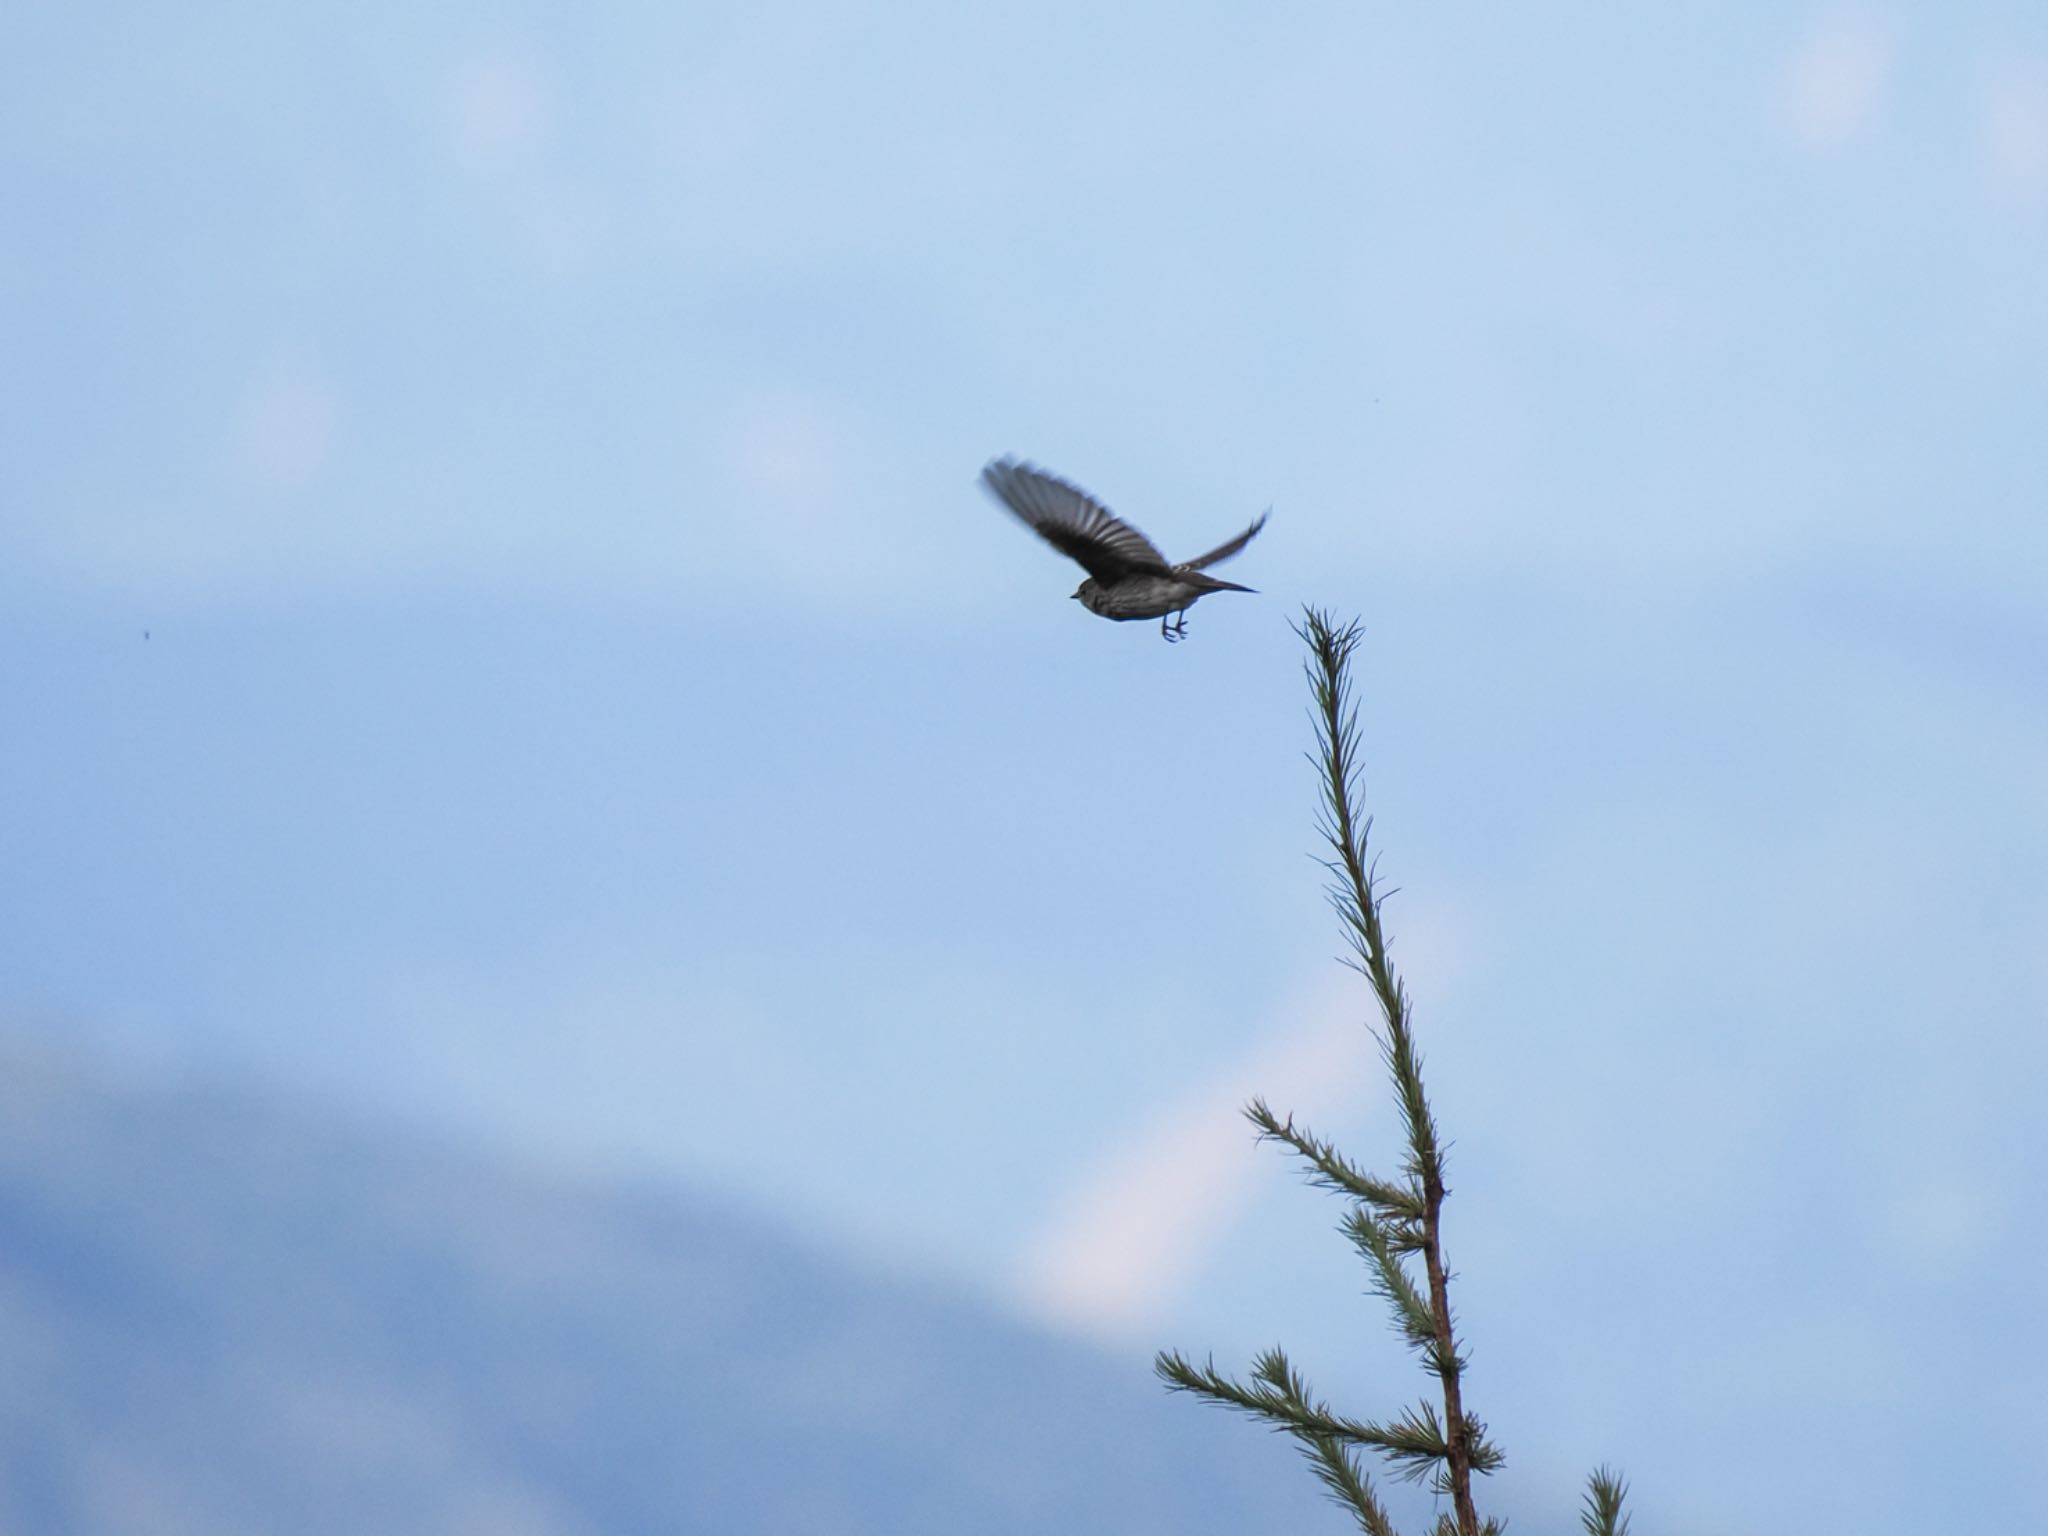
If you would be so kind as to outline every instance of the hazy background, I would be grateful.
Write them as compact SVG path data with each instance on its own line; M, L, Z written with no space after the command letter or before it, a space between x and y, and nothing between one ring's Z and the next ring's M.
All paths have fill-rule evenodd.
M418 7L11 7L0 63L0 1021L147 1080L226 1078L580 1179L624 1179L735 1207L820 1254L1092 1340L1137 1379L1162 1344L1237 1362L1277 1338L1347 1407L1388 1413L1423 1390L1329 1226L1340 1212L1249 1141L1235 1105L1257 1091L1385 1166L1397 1143L1315 868L1296 614L1307 601L1366 618L1362 707L1393 927L1454 1163L1449 1231L1476 1406L1510 1456L1488 1493L1526 1529L1562 1529L1593 1462L1628 1470L1641 1526L1676 1532L1989 1528L2035 1503L2044 1403L2048 1036L2048 13L2035 3L1613 7L783 5ZM1078 575L975 487L981 463L1013 451L1076 478L1178 556L1274 515L1178 647L1067 602Z

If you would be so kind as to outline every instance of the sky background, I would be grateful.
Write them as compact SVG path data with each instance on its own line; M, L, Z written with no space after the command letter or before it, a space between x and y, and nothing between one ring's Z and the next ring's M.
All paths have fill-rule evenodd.
M1477 1409L1506 1448L1518 1505L1567 1511L1595 1461L1627 1468L1642 1523L1667 1531L1960 1528L2034 1506L2044 1405L2048 1034L2048 13L2038 5L1442 6L418 6L370 5L12 8L0 83L0 1017L148 1070L246 1073L558 1164L714 1191L869 1266L942 1279L1145 1360L1166 1344L1236 1362L1277 1338L1346 1407L1388 1414L1422 1390L1316 1196L1235 1115L1255 1092L1389 1169L1397 1133L1316 870L1297 614L1309 602L1366 620L1359 689L1393 934L1454 1163L1449 1229ZM976 472L1004 452L1055 468L1181 556L1273 515L1176 648L1066 601L1079 573L988 501Z

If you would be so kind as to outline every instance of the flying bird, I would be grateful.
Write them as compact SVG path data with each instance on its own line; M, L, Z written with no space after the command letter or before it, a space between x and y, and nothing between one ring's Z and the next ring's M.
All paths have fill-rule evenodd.
M1174 565L1141 532L1116 516L1081 489L1026 462L1006 457L992 461L982 471L983 484L1018 518L1090 573L1073 594L1092 613L1118 621L1160 618L1162 636L1171 643L1186 635L1186 610L1204 594L1220 591L1249 592L1253 589L1205 575L1207 568L1237 555L1266 524L1266 513L1233 539L1195 559Z

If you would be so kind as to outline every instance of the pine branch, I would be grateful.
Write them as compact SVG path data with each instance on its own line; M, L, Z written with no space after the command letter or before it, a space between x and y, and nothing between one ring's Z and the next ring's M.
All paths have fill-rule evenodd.
M1217 1371L1212 1361L1198 1368L1177 1352L1163 1352L1155 1358L1155 1369L1172 1390L1183 1390L1266 1421L1270 1427L1299 1435L1327 1438L1347 1444L1389 1453L1397 1443L1378 1425L1340 1415L1310 1397L1306 1385L1292 1370L1283 1352L1276 1348L1261 1355L1254 1368L1254 1383L1247 1385Z
M1369 1479L1348 1447L1330 1437L1297 1436L1303 1453L1335 1502L1351 1511L1366 1536L1397 1536L1396 1529L1372 1490Z
M1255 1098L1244 1112L1259 1130L1261 1139L1282 1142L1310 1164L1309 1182L1335 1193L1349 1195L1372 1206L1381 1216L1406 1222L1420 1222L1424 1214L1422 1193L1418 1188L1377 1178L1356 1167L1340 1154L1333 1145L1296 1126L1292 1115L1282 1122L1261 1098Z
M1254 1385L1245 1385L1216 1371L1213 1360L1198 1368L1177 1352L1161 1352L1154 1366L1171 1390L1184 1390L1225 1407L1243 1411L1292 1436L1333 1499L1351 1512L1367 1536L1395 1536L1394 1528L1352 1451L1361 1446L1389 1456L1404 1454L1411 1438L1404 1429L1396 1431L1339 1415L1314 1398L1305 1383L1278 1347L1261 1354L1254 1367Z
M1438 1341L1436 1320L1428 1300L1417 1290L1398 1258L1389 1230L1362 1207L1355 1207L1340 1226L1371 1267L1373 1289L1390 1303L1396 1327L1412 1346L1434 1362L1434 1354Z
M1405 1411L1400 1419L1382 1429L1389 1439L1408 1448L1397 1453L1405 1463L1400 1474L1412 1482L1429 1475L1434 1492L1448 1493L1448 1440L1433 1405L1425 1402ZM1505 1455L1484 1439L1484 1425L1469 1416L1465 1422L1465 1439L1474 1472L1489 1473L1504 1465Z
M1448 1440L1432 1405L1422 1404L1388 1424L1338 1414L1313 1396L1305 1381L1294 1369L1278 1347L1263 1353L1254 1364L1253 1384L1244 1384L1218 1371L1212 1360L1198 1367L1174 1350L1159 1353L1154 1368L1171 1390L1181 1390L1260 1419L1273 1429L1375 1451L1397 1463L1397 1474L1410 1482L1441 1475L1448 1453ZM1467 1441L1477 1449L1476 1470L1493 1471L1504 1462L1502 1454L1484 1441L1484 1426L1468 1417L1465 1426Z
M1628 1483L1619 1475L1603 1465L1591 1475L1581 1523L1589 1536L1628 1536L1631 1520L1622 1512Z

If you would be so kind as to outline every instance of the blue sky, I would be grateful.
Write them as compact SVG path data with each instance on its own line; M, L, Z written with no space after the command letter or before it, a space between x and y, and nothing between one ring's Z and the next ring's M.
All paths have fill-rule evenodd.
M1330 1392L1388 1411L1418 1389L1313 1197L1233 1117L1255 1091L1387 1162L1393 1131L1313 868L1305 696L1287 620L1312 601L1369 623L1361 690L1393 921L1458 1174L1451 1232L1480 1403L1523 1497L1563 1509L1592 1461L1626 1465L1660 1530L1916 1529L2009 1513L2044 1423L2041 1327L2048 824L2048 15L2028 5L1429 8L1350 4L1273 7L307 7L18 14L0 64L0 509L0 1011L136 1061L270 1075L554 1161L662 1174L734 1195L871 1263L945 1275L1130 1352L1294 1344ZM1077 574L981 495L975 473L996 453L1026 454L1083 483L1177 554L1274 515L1178 648L1067 603Z

